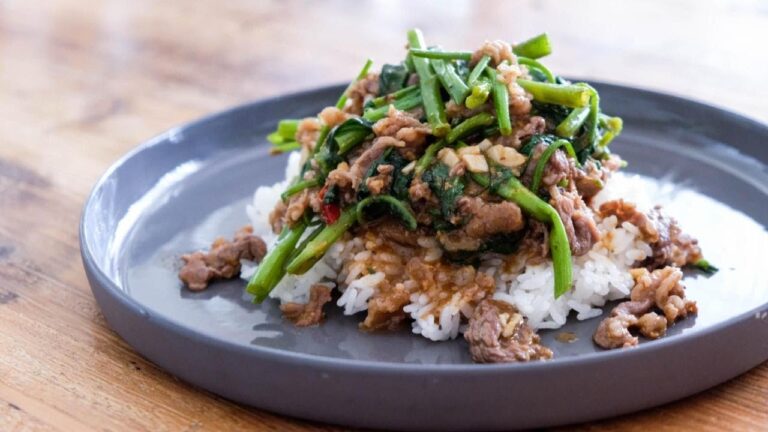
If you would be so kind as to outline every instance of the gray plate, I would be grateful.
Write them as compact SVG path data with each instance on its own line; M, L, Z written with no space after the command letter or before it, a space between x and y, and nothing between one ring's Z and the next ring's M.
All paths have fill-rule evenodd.
M679 181L722 203L716 215L694 203L677 216L710 218L698 235L708 256L724 269L711 279L693 275L687 279L690 295L700 303L700 314L673 327L668 337L627 350L598 352L589 338L599 320L569 323L565 329L580 338L571 345L554 340L555 332L543 332L544 342L555 350L555 360L525 364L471 365L463 339L438 344L408 333L367 334L357 331L358 317L345 317L333 311L323 326L301 330L283 322L273 301L254 306L242 293L243 281L222 282L202 293L185 292L176 278L179 254L207 246L216 235L228 235L248 221L243 210L256 187L282 178L285 159L269 157L264 137L280 118L309 116L333 102L343 87L326 88L249 104L172 130L146 142L112 166L95 187L85 206L80 232L83 262L94 294L110 326L145 357L184 380L241 403L292 416L344 425L394 429L508 429L573 423L635 411L691 395L733 377L768 359L768 285L764 270L768 220L768 128L737 115L683 99L614 85L597 84L605 109L624 118L626 130L612 148L630 162L630 171Z

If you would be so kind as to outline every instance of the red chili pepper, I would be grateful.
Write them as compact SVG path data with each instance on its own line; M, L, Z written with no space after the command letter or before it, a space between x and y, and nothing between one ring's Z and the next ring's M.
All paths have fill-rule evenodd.
M322 216L326 223L329 225L335 222L340 216L341 211L340 207L336 204L323 204L322 209ZM324 185L318 194L320 201L324 199L327 189L327 185Z
M335 204L324 204L322 208L323 217L328 225L332 224L340 217L341 211L340 207Z

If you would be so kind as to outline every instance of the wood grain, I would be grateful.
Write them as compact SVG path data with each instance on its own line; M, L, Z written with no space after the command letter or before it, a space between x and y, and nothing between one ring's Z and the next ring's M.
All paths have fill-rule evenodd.
M0 367L0 430L218 430L263 429L294 431L337 428L288 419L231 403L178 381L137 355L107 327L88 288L79 258L77 228L81 207L93 183L115 159L143 140L179 123L256 98L348 80L368 55L380 62L400 59L406 28L420 25L429 38L445 45L471 48L487 38L519 39L546 29L556 42L556 52L548 63L561 74L594 78L665 91L723 106L762 121L768 121L768 61L763 44L768 38L768 6L755 1L717 2L679 1L558 3L550 1L353 2L195 0L47 1L6 0L0 3ZM736 379L689 399L636 414L577 427L584 430L674 430L691 427L704 430L768 430L768 363Z

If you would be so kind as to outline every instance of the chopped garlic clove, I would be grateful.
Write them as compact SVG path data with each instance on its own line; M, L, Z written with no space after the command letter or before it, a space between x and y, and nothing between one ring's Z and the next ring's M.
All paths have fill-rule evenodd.
M486 156L494 162L500 165L513 169L519 168L526 162L527 158L518 152L513 148L500 145L493 145L486 152Z
M444 164L451 168L460 162L459 158L454 150L449 148L444 148L439 151L437 156L440 161Z
M480 154L466 154L461 156L461 160L465 162L469 171L475 173L486 173L490 170L487 162L484 156Z

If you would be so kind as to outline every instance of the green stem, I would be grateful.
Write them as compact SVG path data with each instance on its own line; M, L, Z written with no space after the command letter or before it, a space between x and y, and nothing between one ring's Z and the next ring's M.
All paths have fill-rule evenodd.
M255 297L254 301L260 303L264 300L285 275L285 264L308 225L304 222L299 222L294 227L288 228L284 228L280 235L276 244L264 258L258 267L256 272L251 278L245 290Z
M457 73L453 65L443 60L434 59L430 62L435 72L441 83L456 104L463 104L466 97L469 92L469 89L462 79Z
M413 85L401 89L387 95L380 96L371 100L371 104L376 108L388 105L392 102L400 99L406 96L419 91L419 85Z
M286 261L287 262L291 262L301 251L305 249L307 245L317 237L322 231L325 227L321 220L320 223L315 229L298 244L292 252Z
M430 59L449 60L460 60L469 61L473 53L464 51L456 51L450 52L417 48L415 48L412 43L409 52L413 57ZM424 44L420 44L420 48L424 46Z
M501 135L507 136L512 133L512 127L509 109L509 95L506 84L498 80L496 72L493 68L487 66L486 70L491 82L492 89L491 93L493 98L494 106Z
M340 96L336 104L336 109L343 109L348 99L348 93L354 84L366 76L373 62L368 58L363 67L357 76L356 79L351 82ZM311 156L315 155L323 144L329 133L330 129L327 125L323 125L320 130L319 136L317 141L311 152Z
M468 118L452 129L445 139L448 144L451 144L486 126L491 125L495 120L492 114L483 112Z
M598 144L598 148L605 149L614 138L620 134L623 128L623 120L619 117L610 117L600 113L599 119L600 125L606 129L603 134Z
M554 75L549 69L539 62L535 60L526 57L518 57L518 63L522 65L539 70L545 77L548 83L552 83L556 82Z
M281 194L281 199L284 201L288 200L291 196L295 195L303 191L303 190L319 186L321 182L319 178L308 180L302 180L291 185Z
M470 73L467 80L467 85L472 87L475 83L480 77L491 59L491 57L485 54L478 62L474 67Z
M555 131L556 135L566 138L572 138L584 123L590 112L589 107L581 107L579 108L574 108L564 120L556 127Z
M440 140L428 146L425 152L418 160L414 170L416 176L419 176L431 165L437 154L446 144L446 140Z
M295 138L300 120L294 119L285 119L278 122L277 133L284 138L292 140Z
M580 85L564 85L539 82L528 80L518 79L516 83L533 96L533 99L539 102L565 106L575 108L587 106L590 102L591 90Z
M286 270L289 274L305 274L316 262L320 260L327 251L357 220L356 205L352 205L343 210L339 218L332 224L324 227L320 233L311 241L307 244L305 248L287 265Z
M336 104L336 108L343 109L346 104L348 97L348 92L356 82L362 79L367 76L369 70L373 63L372 59L367 59L367 60L363 67L360 71L355 80L352 81L341 95Z
M420 57L412 56L412 60L420 80L420 85L424 108L428 122L431 126L433 135L441 137L446 135L450 130L450 124L448 124L440 91L440 86L437 78L431 69L428 60ZM408 32L408 42L411 48L420 49L425 48L425 43L421 31L417 29L413 29Z
M536 219L550 225L549 245L553 262L554 274L554 293L556 299L570 289L572 284L572 264L570 247L566 231L560 216L554 208L523 186L517 178L512 177L495 190L498 195L517 204L527 213Z
M546 33L541 34L522 42L513 47L513 51L515 55L535 59L543 57L552 53L550 41Z
M487 77L483 77L475 82L471 89L471 94L465 99L465 106L470 109L474 109L483 105L487 100L491 92L492 86L490 81Z
M581 162L585 161L587 156L592 155L597 149L599 138L599 116L600 112L599 103L599 96L597 91L586 83L578 83L574 85L584 89L589 92L590 96L589 103L589 112L584 122L585 132L577 142L576 150L579 155L579 159Z
M405 96L391 104L397 109L403 111L407 111L415 108L423 104L421 93L421 91L416 91ZM390 104L369 110L364 113L363 118L371 122L375 122L387 116Z

